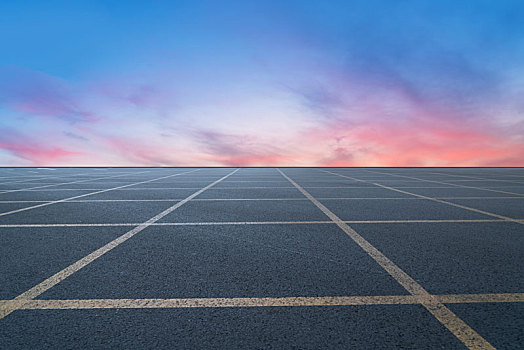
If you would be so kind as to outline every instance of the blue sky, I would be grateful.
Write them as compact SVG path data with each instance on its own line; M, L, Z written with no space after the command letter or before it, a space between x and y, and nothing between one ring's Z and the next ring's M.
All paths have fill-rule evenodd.
M174 1L21 1L0 3L0 163L8 165L524 165L524 26L524 2L512 1L381 1Z

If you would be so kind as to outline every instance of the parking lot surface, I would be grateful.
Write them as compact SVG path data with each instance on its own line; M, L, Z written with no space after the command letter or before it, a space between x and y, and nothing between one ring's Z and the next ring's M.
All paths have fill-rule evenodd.
M524 343L524 169L516 168L0 168L0 349L68 348L256 348L455 349L520 349Z

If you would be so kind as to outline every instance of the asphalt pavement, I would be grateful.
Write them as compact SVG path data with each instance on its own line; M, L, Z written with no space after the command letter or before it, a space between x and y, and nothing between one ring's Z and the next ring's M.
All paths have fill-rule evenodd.
M524 337L524 168L0 168L0 349L202 348L389 349L523 349Z

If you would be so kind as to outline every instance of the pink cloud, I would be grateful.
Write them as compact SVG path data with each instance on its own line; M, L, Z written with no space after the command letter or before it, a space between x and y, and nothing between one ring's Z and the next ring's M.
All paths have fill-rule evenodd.
M251 107L254 115L237 116L240 125L248 125L244 134L226 112L238 101L232 98L227 105L201 100L203 113L198 109L173 108L172 89L162 90L162 81L157 85L137 82L127 85L116 80L106 86L93 84L99 87L77 93L61 80L40 73L24 72L19 79L0 81L0 102L12 109L32 115L53 118L55 123L43 123L40 118L23 119L11 118L12 130L5 130L0 137L0 147L15 156L38 165L69 164L95 164L188 166L197 165L251 166L309 165L314 166L455 166L524 165L524 139L522 135L523 122L501 125L489 110L476 110L467 106L429 103L402 83L381 86L377 81L348 76L343 72L333 70L321 76L323 83L313 88L292 90L300 98L287 100L285 106L292 105L288 120L285 111L277 111L282 120L260 117L268 106L263 103ZM99 104L86 111L79 96L91 93ZM32 137L27 137L27 130L43 130ZM307 109L303 115L297 114L297 104ZM102 111L105 118L98 118L91 110ZM174 113L182 110L183 119ZM221 130L210 130L213 125ZM15 130L25 130L16 135ZM251 128L246 120L254 123Z
M326 145L327 157L321 160L319 165L334 166L372 165L393 166L455 166L524 165L524 143L507 139L503 135L491 130L481 130L469 124L460 121L435 123L419 122L413 120L409 123L398 123L394 121L377 123L372 121L358 125L346 126L339 123L329 124L322 128L311 131L305 136L314 145ZM343 143L335 142L335 137L344 139Z
M268 139L263 137L259 138L251 136L242 136L211 131L199 131L194 134L195 138L200 145L204 147L204 151L209 155L209 161L228 166L268 166L282 164L289 162L293 162L293 158L282 149L271 144Z
M32 116L42 116L62 119L71 123L82 122L93 122L99 119L95 114L83 107L77 95L85 95L85 91L77 93L64 81L58 78L40 72L17 68L8 69L4 67L0 72L0 102L15 111L23 112Z
M524 139L521 135L522 126L517 114L503 124L498 119L498 111L511 111L510 106L499 106L496 99L483 101L479 104L477 98L470 103L460 100L431 98L425 96L398 75L386 81L360 74L355 74L333 66L311 73L320 79L311 83L313 87L293 90L312 115L314 126L307 129L293 143L304 142L311 146L304 149L303 155L313 156L312 164L331 166L455 166L524 165Z
M179 148L168 143L149 142L141 138L123 137L108 137L100 141L105 147L109 151L113 154L119 156L122 160L123 164L151 166L188 165L193 164L185 164L188 153L181 150Z
M6 129L0 131L0 148L20 158L31 161L35 165L40 165L57 164L66 161L71 160L84 154L81 152L71 151L61 147L49 145L36 141L32 138L15 133L11 130L4 130Z

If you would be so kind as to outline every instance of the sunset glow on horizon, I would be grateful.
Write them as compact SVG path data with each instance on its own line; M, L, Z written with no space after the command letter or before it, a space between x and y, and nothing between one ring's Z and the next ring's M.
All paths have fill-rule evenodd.
M0 4L0 166L524 166L524 25L524 2L520 1L235 1L73 1L19 1Z

